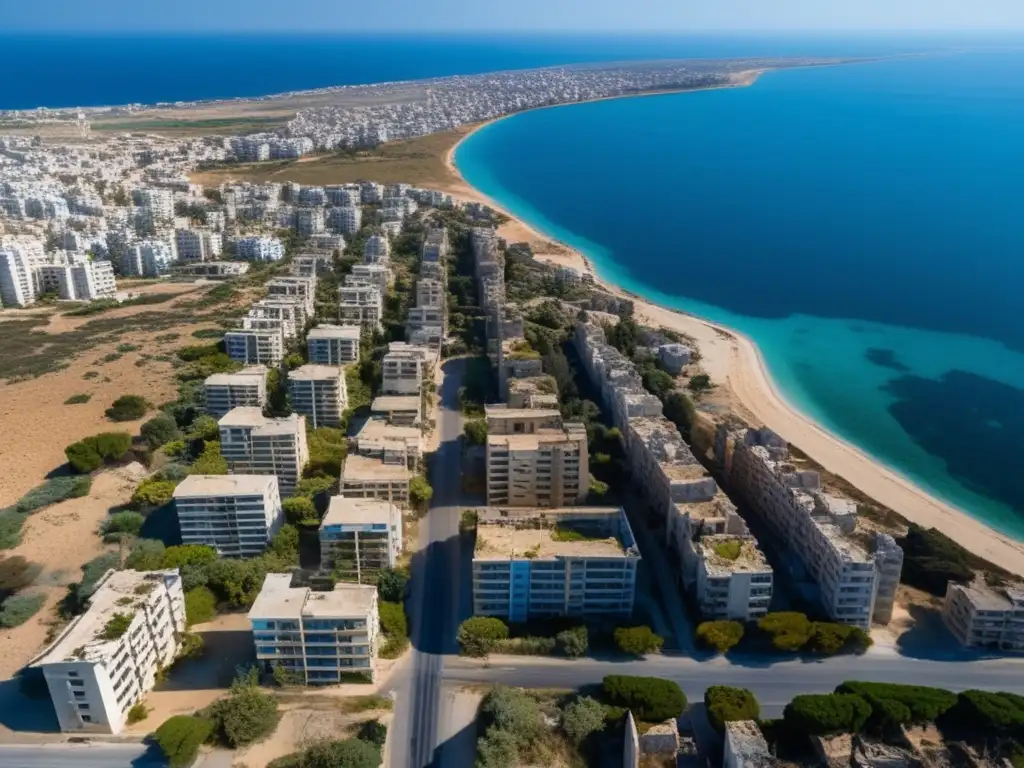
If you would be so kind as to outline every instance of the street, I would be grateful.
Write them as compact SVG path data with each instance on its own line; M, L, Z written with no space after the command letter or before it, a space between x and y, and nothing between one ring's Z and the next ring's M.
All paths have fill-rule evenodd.
M150 748L140 743L128 744L96 743L87 744L61 744L6 745L0 746L0 764L8 768L164 768L167 764L157 748Z
M401 768L422 768L454 763L441 753L455 745L439 746L439 733L444 719L441 713L443 667L446 655L456 653L455 636L461 613L460 602L469 600L460 592L468 587L463 576L459 532L462 462L461 442L462 420L459 404L459 392L467 366L466 359L454 359L443 363L444 377L440 392L440 406L438 419L439 447L431 462L429 479L434 491L429 510L420 525L420 547L413 557L408 605L413 648L403 684L399 686L396 721L404 737L395 740L390 763Z

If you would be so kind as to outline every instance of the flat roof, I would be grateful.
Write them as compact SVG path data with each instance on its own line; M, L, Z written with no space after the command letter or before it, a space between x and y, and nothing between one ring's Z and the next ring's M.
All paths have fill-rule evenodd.
M311 329L307 335L307 339L344 339L358 342L361 336L362 326L354 325L341 325L321 324Z
M569 538L561 541L555 536L559 527L579 532L587 527L587 522L617 527L624 519L624 513L618 507L567 507L550 509L512 508L489 508L478 512L477 537L474 558L483 560L506 559L527 559L527 553L531 553L530 559L550 559L558 557L626 557L627 551L622 541L615 535L591 538Z
M969 584L951 584L950 587L956 587L962 590L968 598L975 609L985 611L1005 611L1015 609L1014 603L1007 595L1003 588L994 588L989 586L982 581L977 580Z
M707 470L699 463L672 464L666 463L658 463L662 470L670 480L679 481L698 480L711 477Z
M292 574L268 574L261 590L248 614L249 620L280 619L299 619L303 617L342 618L363 618L372 609L376 596L376 586L337 583L331 592L312 591L309 587L291 587Z
M419 444L422 439L422 432L418 427L394 425L382 418L369 418L364 423L361 429L355 436L356 441L373 441L388 440L413 441Z
M322 520L321 529L329 525L390 523L395 511L394 505L387 500L347 497L339 494L331 498L327 512Z
M537 450L543 444L569 442L576 436L561 429L541 429L533 433L521 434L488 434L487 440L489 445L504 447L510 450Z
M246 427L257 428L261 434L270 434L278 432L284 434L296 432L301 429L305 418L295 414L279 418L268 418L264 416L262 410L256 407L243 406L234 408L219 420L218 424L222 427Z
M276 489L278 479L273 475L241 475L189 475L174 490L173 499L212 496L263 495L270 485Z
M116 613L135 615L147 592L137 593L136 589L148 584L161 585L167 575L178 575L177 569L166 571L141 572L132 570L113 571L104 576L95 592L91 595L87 611L74 619L51 646L33 662L32 666L70 661L104 661L117 649L118 640L104 640L97 637ZM84 651L84 658L77 658L73 653L80 648Z
M387 464L382 459L352 454L348 454L342 467L341 482L369 480L408 481L410 477L410 473L404 464Z
M561 421L561 412L557 409L535 409L496 407L488 404L485 408L485 417L488 419L503 419L510 420L514 419L535 420L554 420Z
M710 575L733 573L749 573L771 571L765 556L758 547L756 541L751 537L738 536L727 534L715 534L702 537L698 543L698 553ZM737 557L731 557L734 552Z
M316 364L305 364L289 372L288 376L289 380L310 380L308 381L339 379L344 376L344 369L340 366L336 366Z
M264 366L251 366L234 373L225 373L213 374L207 377L204 381L204 385L208 386L253 385L253 379L264 380L269 370Z
M370 411L412 411L419 412L421 404L421 398L417 395L383 395L375 398L372 402Z

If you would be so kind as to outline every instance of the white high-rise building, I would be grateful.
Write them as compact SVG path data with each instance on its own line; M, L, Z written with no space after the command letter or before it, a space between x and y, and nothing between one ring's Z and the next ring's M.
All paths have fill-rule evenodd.
M236 407L250 407L263 408L267 402L266 378L269 370L264 366L252 366L236 373L228 374L213 374L204 380L205 412L217 420Z
M46 681L61 730L65 732L118 734L124 729L129 710L143 699L156 683L158 671L169 666L177 655L181 636L186 630L182 582L178 570L164 571L109 571L99 582L89 601L88 609L69 624L43 654L30 664L40 668Z
M172 264L176 259L176 255L171 244L163 240L153 239L146 239L132 246L133 257L129 262L131 271L126 273L133 276L157 277L168 273Z
M235 247L238 258L253 261L278 261L284 258L284 246L278 238L264 237L244 237L236 240Z
M312 428L341 426L343 422L343 414L347 406L347 389L344 370L337 366L309 364L299 367L288 374L288 387L292 409L297 413L305 416Z
M362 329L359 325L340 326L327 324L322 324L311 329L307 336L307 352L309 361L316 364L327 365L342 365L359 361L360 341Z
M33 264L27 253L18 246L7 245L0 247L0 300L3 306L15 306L22 307L32 305L37 298L33 272Z
M274 475L190 475L176 487L173 497L183 544L195 544L213 547L222 556L246 557L261 554L283 524L283 514L277 479Z
M362 224L362 209L355 205L347 206L348 205L329 209L327 213L327 223L331 231L347 235L353 235L358 232Z
M358 325L371 330L377 330L381 328L381 322L383 315L383 300L380 291L374 286L364 284L346 285L340 287L338 291L339 299L339 319L343 325Z
M296 414L281 418L266 418L260 409L251 407L240 407L234 409L219 420L221 452L232 473L243 474L276 475L282 495L287 496L293 492L309 457L305 418Z
M216 259L222 252L222 237L220 233L202 229L177 229L175 233L178 255L178 259L183 262L204 262Z
M228 332L224 335L225 349L227 354L231 359L247 365L255 365L276 366L284 358L284 334L280 326L272 328L262 329L236 329Z
M377 574L384 568L394 568L402 548L402 515L400 509L389 500L354 498L334 495L319 530L321 550L321 570L336 573L341 580L362 583L375 583Z
M388 263L390 256L390 244L387 238L382 235L374 235L366 240L364 247L364 264Z

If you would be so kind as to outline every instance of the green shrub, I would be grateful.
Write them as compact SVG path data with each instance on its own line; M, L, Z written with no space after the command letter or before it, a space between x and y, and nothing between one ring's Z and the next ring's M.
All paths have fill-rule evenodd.
M462 653L468 656L482 657L488 655L498 641L507 639L509 635L508 626L498 618L490 617L473 617L464 621L458 628L457 637Z
M165 413L160 413L140 426L140 433L151 449L155 449L171 441L179 439L181 435L176 422L171 416Z
M527 636L513 638L497 641L492 650L496 652L517 655L549 655L557 648L555 639L547 637L537 637Z
M687 705L686 698L681 688L675 682L653 677L611 675L604 678L602 684L603 697L606 703L626 708L632 711L636 717L642 720L658 722L677 717L683 712Z
M957 695L947 690L931 687L890 683L851 681L846 681L836 688L836 693L844 693L860 695L871 703L871 699L885 699L898 701L909 708L912 722L919 723L933 722L957 704Z
M558 633L555 638L557 650L563 655L569 658L579 658L587 653L589 645L589 638L588 631L586 626L578 626Z
M188 433L188 438L195 440L203 440L204 442L219 441L219 426L217 420L208 415L200 415L191 424Z
M91 398L91 394L81 393L70 396L64 403L66 405L83 404L88 402Z
M471 445L484 445L487 441L488 429L486 420L482 419L472 419L466 421L464 425L464 432L467 443Z
M141 530L146 518L138 512L130 511L120 511L112 514L101 523L100 531L106 541L117 541L122 535L137 536Z
M394 603L385 601L379 601L379 618L381 629L386 635L400 637L408 637L408 632L407 619L404 606L398 603Z
M318 522L319 520L314 503L310 498L303 496L294 496L283 500L282 504L285 520L292 525L311 521Z
M208 622L216 616L216 598L212 591L204 586L199 586L188 591L185 595L185 607L186 619L188 626Z
M661 650L664 640L647 626L639 626L637 627L619 627L614 630L613 637L615 644L622 652L636 656L641 656Z
M180 348L176 352L178 358L184 362L192 362L200 360L203 358L219 354L221 351L218 344L210 345L192 345Z
M758 621L758 628L769 636L775 649L788 652L795 652L801 649L810 639L812 628L812 624L805 614L797 612L775 612L767 614Z
M826 735L842 733L857 733L861 731L872 712L871 706L861 697L853 694L840 694L835 693L820 695L797 695L784 710L784 720L787 726L796 732L812 735Z
M705 691L704 700L710 724L720 732L724 730L725 722L749 720L758 720L760 716L759 704L751 691L746 689L724 686L711 686Z
M13 505L8 510L22 514L28 514L71 498L77 498L87 496L91 488L91 479L87 477L62 476L50 479L32 489Z
M709 621L701 623L696 629L696 637L700 644L719 653L724 653L736 646L742 638L744 633L744 627L739 621Z
M70 445L65 448L65 454L71 467L77 472L86 474L96 470L103 464L103 459L93 447L83 441L79 441Z
M191 632L187 632L182 635L177 653L177 658L198 658L203 654L205 647L205 642L202 636Z
M516 768L521 765L519 757L519 744L515 735L505 730L491 726L477 742L477 755L476 768Z
M42 607L46 600L45 595L40 593L19 593L6 598L0 606L0 628L10 629L22 625L35 615Z
M148 716L148 710L143 702L140 701L132 706L127 713L127 724L132 725L145 720Z
M212 441L206 443L199 457L194 461L189 470L190 474L207 475L224 475L228 474L228 464L221 454L219 442Z
M377 587L380 600L395 603L399 603L403 601L407 584L409 579L408 572L404 569L383 568L378 574Z
M309 477L300 480L296 487L295 495L307 497L312 500L321 494L330 493L334 490L337 484L338 478L332 476Z
M166 548L162 541L150 539L139 539L134 545L125 562L127 568L144 571L163 569Z
M216 702L213 706L213 715L220 733L227 745L233 749L258 741L271 733L276 727L278 719L278 709L276 699L248 681L233 683L229 696Z
M481 703L480 711L483 722L490 726L513 734L521 749L539 736L543 727L541 711L537 701L523 690L497 685L486 694Z
M132 495L131 504L137 509L151 509L163 506L171 501L177 483L151 478L147 478L141 482Z
M409 487L409 499L412 506L422 509L426 507L433 495L433 490L426 478L421 475L417 475L410 480Z
M967 690L960 693L956 705L948 712L948 719L960 727L993 736L1020 736L1024 731L1024 696L1009 693Z
M305 471L307 475L313 476L320 475L329 475L333 477L340 477L342 465L347 455L348 449L348 438L343 430L329 427L322 427L308 431L307 436L309 459Z
M388 731L387 726L382 723L378 720L369 720L362 724L358 732L358 739L365 742L375 745L379 747L383 747L386 740Z
M949 582L971 582L975 574L970 553L962 546L934 528L924 528L915 524L910 524L906 537L898 542L904 551L904 561L901 581L940 597L944 597Z
M285 561L293 565L299 565L299 532L297 528L291 524L285 523L278 531L275 535L271 543L270 551Z
M157 728L154 734L155 740L167 759L171 768L186 768L194 762L202 745L210 736L213 730L213 724L208 720L197 716L177 715L170 718Z
M603 730L605 726L605 708L594 698L578 696L563 709L562 716L562 729L574 744L580 745L590 734Z
M106 640L115 640L123 636L130 626L133 619L132 615L121 613L116 613L108 620L100 634L101 637Z
M106 410L105 414L108 419L118 422L140 420L152 406L144 397L137 395L123 395L114 401L111 407Z
M380 746L361 739L327 740L314 743L295 755L280 758L268 764L268 768L378 768L381 762Z
M119 461L127 454L131 446L131 435L123 432L109 432L95 435L69 445L65 450L65 454L72 467L78 472L85 474L98 469L104 462Z

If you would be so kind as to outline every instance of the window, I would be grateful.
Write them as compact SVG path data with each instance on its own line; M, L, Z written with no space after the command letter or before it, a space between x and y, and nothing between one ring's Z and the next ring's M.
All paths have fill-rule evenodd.
M75 678L79 677L79 673L76 671L69 671L68 674L69 677L73 677Z
M85 723L90 723L92 722L92 718L90 716L86 715L81 715L81 720Z
M82 711L86 711L90 709L90 705L87 703L78 703L78 709Z
M80 680L71 680L69 682L72 687L84 687L84 681Z

